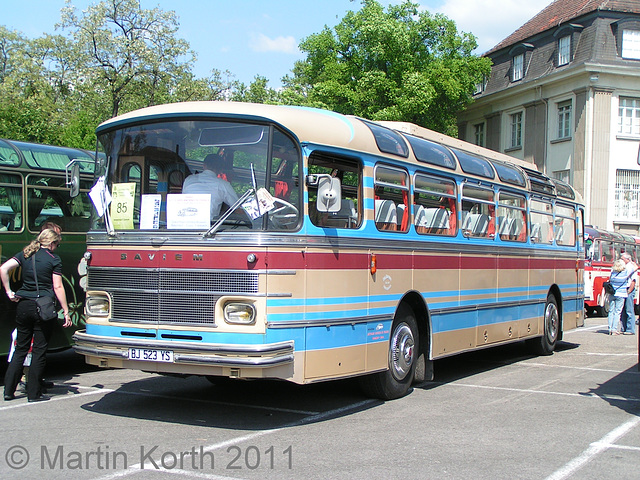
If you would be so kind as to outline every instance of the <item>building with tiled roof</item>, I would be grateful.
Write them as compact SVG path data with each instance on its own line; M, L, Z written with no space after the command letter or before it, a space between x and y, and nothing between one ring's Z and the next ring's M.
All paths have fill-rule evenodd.
M640 232L640 57L640 0L556 0L485 54L494 61L491 73L477 89L474 104L459 114L458 125L460 138L535 164L546 174L569 182L580 191L587 205L585 222L604 228L636 234Z

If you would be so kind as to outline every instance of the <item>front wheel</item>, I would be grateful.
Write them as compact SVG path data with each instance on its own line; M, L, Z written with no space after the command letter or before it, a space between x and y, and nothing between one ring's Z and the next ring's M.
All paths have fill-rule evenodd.
M543 335L540 337L532 340L532 345L536 353L542 355L551 355L555 348L559 336L560 328L560 315L556 300L554 295L550 294L547 298L544 313L544 327Z
M417 322L411 309L406 306L401 306L398 310L392 326L388 355L388 367L386 371L362 377L360 381L362 389L367 395L384 400L389 400L399 398L407 394L413 380L419 353Z

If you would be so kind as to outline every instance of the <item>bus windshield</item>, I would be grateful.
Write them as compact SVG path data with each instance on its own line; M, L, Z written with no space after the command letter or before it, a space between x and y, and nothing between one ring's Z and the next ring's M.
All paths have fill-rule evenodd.
M301 222L300 152L292 138L284 132L270 125L211 120L180 119L143 125L122 126L99 134L99 154L104 154L108 161L103 173L112 197L110 212L115 231L138 230L196 230L206 232L215 224L215 231L280 230L296 230ZM95 217L93 228L104 228L104 217ZM246 200L237 203L246 194ZM228 211L235 204L234 212Z

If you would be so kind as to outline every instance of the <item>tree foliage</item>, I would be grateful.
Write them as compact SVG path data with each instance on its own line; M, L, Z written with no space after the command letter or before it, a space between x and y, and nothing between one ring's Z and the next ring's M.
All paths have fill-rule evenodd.
M311 35L302 41L299 48L308 55L306 59L295 63L292 77L285 78L289 98L295 101L318 106L343 113L356 115L375 120L391 120L408 121L453 135L456 129L456 113L470 102L474 87L490 69L490 60L471 55L477 44L472 34L458 33L455 23L442 15L432 15L425 11L420 11L418 5L407 1L399 5L390 5L386 11L376 0L363 0L361 10L349 12L333 30L326 27L319 33Z
M116 116L125 102L134 107L153 105L165 97L181 78L189 73L195 58L186 41L175 36L179 25L175 11L164 11L158 8L143 10L137 0L106 0L91 6L79 18L70 0L66 0L66 5L62 10L61 27L70 29L74 44L78 46L76 61L79 70L90 76L91 84L101 89L109 98L112 116Z
M269 80L257 74L249 85L236 81L232 73L213 68L206 78L197 78L192 72L196 58L187 41L178 36L179 23L176 12L141 8L139 0L101 0L79 13L70 0L66 0L56 34L46 34L39 38L29 39L0 25L0 137L92 149L95 145L95 129L98 124L115 115L150 105L182 101L220 100L313 106L372 119L409 121L450 134L455 134L455 114L470 101L474 86L490 68L488 59L481 59L471 54L476 45L473 35L458 32L454 23L441 15L431 15L409 1L385 9L375 0L363 0L359 11L349 12L333 30L327 27L303 40L299 47L307 57L295 63L291 75L283 79L284 89L269 88Z

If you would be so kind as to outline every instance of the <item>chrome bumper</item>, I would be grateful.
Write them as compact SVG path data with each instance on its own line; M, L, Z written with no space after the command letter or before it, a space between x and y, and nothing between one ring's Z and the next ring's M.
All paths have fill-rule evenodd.
M174 351L174 364L205 365L211 365L225 367L274 367L294 363L294 341L289 341L270 344L250 345L225 345L205 343L179 342L143 339L115 338L91 335L82 330L75 333L72 338L75 342L73 348L78 353L90 357L128 359L129 348L168 350Z

